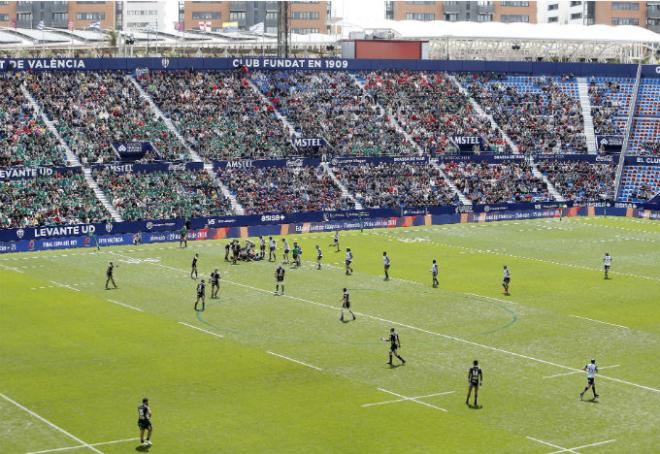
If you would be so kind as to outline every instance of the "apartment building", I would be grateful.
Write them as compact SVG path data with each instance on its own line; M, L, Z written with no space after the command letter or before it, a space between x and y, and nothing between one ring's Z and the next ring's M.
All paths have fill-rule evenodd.
M453 22L461 21L484 22L502 22L511 23L515 22L536 23L537 19L537 6L535 1L387 1L386 6L386 18L396 20L419 20L426 21L441 20Z
M539 2L539 22L544 23L569 24L579 24L590 25L594 24L615 25L632 25L644 27L656 32L660 32L660 1L652 2L618 1L581 1L548 0Z
M278 2L274 1L267 2L251 1L185 1L183 7L183 21L186 29L192 29L199 28L199 23L204 21L205 27L208 22L213 30L220 30L227 24L237 24L239 29L246 30L258 24L263 24L265 33L277 33L279 11ZM330 15L330 1L297 1L289 3L289 27L291 32L300 34L323 33L328 33L328 19Z
M168 2L164 0L156 1L134 1L130 0L121 2L121 10L118 11L117 23L121 25L121 30L143 30L147 29L158 30L163 30L167 28L171 28L174 24L166 24L165 21L167 17L166 10L168 6Z
M0 1L0 27L10 27L14 26L14 22L16 19L16 2L4 1Z

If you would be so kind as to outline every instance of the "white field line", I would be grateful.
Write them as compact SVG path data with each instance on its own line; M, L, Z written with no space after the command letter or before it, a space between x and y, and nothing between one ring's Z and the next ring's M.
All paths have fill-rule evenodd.
M465 294L476 297L490 300L509 304L513 304L513 302L509 300L505 300L487 296L480 295L473 293L465 293Z
M375 402L371 403L363 404L362 407L365 408L401 402L415 400L432 397L445 395L454 393L456 391L449 391L445 392L435 393L421 396L410 397L392 400Z
M556 454L564 452L573 452L572 450L584 449L585 448L594 447L603 445L613 443L617 441L616 439L609 439L611 440L607 440L584 445L568 449L568 448L558 451L554 451L548 454Z
M393 395L402 399L402 400L406 400L412 402L431 408L445 412L449 411L445 409L428 403L423 401L417 400L414 398L409 397L390 391L383 388L376 388L380 391Z
M626 329L631 329L625 326L611 323L598 320L582 316L576 315L571 315L571 317L579 318L582 319L594 322L612 326L621 328Z
M18 273L24 273L23 271L15 267L12 267L4 265L0 265L0 269L11 271L14 271Z
M570 448L565 448L561 446L545 441L532 437L528 436L526 438L528 439L547 446L560 449L562 451L555 451L558 452L570 452L574 454L580 454L580 453Z
M584 371L571 371L573 372L569 372L552 375L548 376L545 376L542 378L547 379L554 378L576 374ZM619 367L621 365L617 364L615 365L606 366L602 367L599 367L599 370L603 370L613 368Z
M59 448L28 452L27 454L39 454L55 452L59 452L84 448L87 447L84 445L77 445L75 446ZM140 438L129 438L127 439L115 440L104 442L94 443L88 445L90 446L102 446L123 443L127 442L136 441Z
M205 333L216 337L223 338L224 336L220 334L212 332L184 322L179 321L178 323L180 324L188 327Z
M39 420L70 438L86 448L89 449L98 454L103 454L102 451L95 448L86 442L67 431L58 426L24 406L10 398L4 394L0 392L0 397Z
M107 301L114 304L128 308L139 312L143 312L143 310L137 307L132 306L128 304L113 300L108 299Z
M581 372L581 369L563 365L553 362L495 347L475 342L455 336L428 330L404 323L390 320L381 317L360 312L354 311L356 315L375 320L391 325L395 325L431 335L482 348L487 350L494 351L535 362L548 365L562 369L575 372ZM654 392L660 394L660 389L655 388L616 378L603 375L599 375L600 378L614 382ZM322 303L285 294L283 297L313 305L337 311L337 307ZM267 290L230 280L224 279L223 282L254 290L258 292L271 295L273 293ZM147 264L178 272L182 272L188 274L187 270L157 263L148 262Z
M66 284L61 283L51 280L50 282L59 287L65 288L78 292L80 292L80 290L76 288Z
M319 371L324 370L318 367L295 359L287 356L270 351L267 351L267 353L276 356L290 361L316 370Z

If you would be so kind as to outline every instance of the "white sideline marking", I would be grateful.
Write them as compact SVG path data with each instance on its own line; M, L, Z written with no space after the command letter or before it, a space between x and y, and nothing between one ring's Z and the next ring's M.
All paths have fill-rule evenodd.
M448 412L448 410L428 403L423 401L417 400L415 398L409 397L390 391L383 388L377 388L379 391L387 393L395 396L407 401L413 402L424 406L445 412Z
M267 351L267 353L299 364L316 370L319 371L324 370L318 367L298 360L270 351Z
M579 454L580 453L569 448L565 448L561 446L548 442L532 437L528 436L526 438L541 444L555 448L558 448L562 451L556 451L559 452L570 452L575 454Z
M224 336L220 334L212 332L184 322L179 321L178 323L188 327L205 333L216 337L223 338Z
M505 300L487 296L477 294L467 292L469 293L465 293L465 294L480 298L482 298L504 303L513 304L513 302L509 300Z
M10 271L14 271L18 273L24 273L23 271L17 268L4 265L0 265L0 269L2 269Z
M49 281L59 287L65 288L78 292L80 292L80 290L76 288L66 284L64 284L54 281Z
M37 419L43 422L52 428L58 431L72 439L80 444L84 447L89 449L99 454L103 454L102 452L81 439L75 436L41 416L2 393L0 393L0 397L14 405L20 409L26 412Z
M607 440L580 446L568 449L569 448L566 448L560 451L554 451L548 454L556 454L564 452L573 452L572 450L582 449L585 448L598 446L615 442L618 441L615 439L609 439L611 440Z
M493 351L495 351L536 362L552 366L574 372L582 372L582 370L526 355L475 342L454 336L435 332L403 323L382 318L378 316L368 314L355 311L355 314L385 323L399 326L424 333L443 338ZM655 388L604 375L599 375L600 378L614 382L635 387L660 394L660 389ZM330 309L336 311L337 307L285 294L283 297ZM271 291L225 279L224 282L251 289L255 291L271 295ZM159 263L148 263L148 264L188 274L188 271Z
M443 392L430 394L421 396L410 397L392 400L376 402L364 404L361 406L364 408L383 405L402 402L407 401L415 400L432 397L445 395L454 393L456 391L446 391L448 392Z
M114 300L110 300L110 299L106 301L108 301L114 304L122 306L136 311L143 312L143 310L139 308Z
M545 379L555 378L558 377L571 375L576 374L579 372L577 371L573 371L571 372L563 373L542 377ZM602 367L599 367L599 370L603 370L613 368L619 367L621 365L617 364L615 365L606 366Z
M617 327L625 329L631 329L625 326L611 323L593 319L587 317L576 315L571 315L571 317L579 318L590 321L603 324Z
M75 446L67 447L51 449L38 451L33 451L25 454L40 454L54 452L58 452L70 450L74 450L86 447L85 445L77 445ZM115 440L104 442L89 444L89 446L101 446L121 443L140 440L137 438L129 438L127 439Z

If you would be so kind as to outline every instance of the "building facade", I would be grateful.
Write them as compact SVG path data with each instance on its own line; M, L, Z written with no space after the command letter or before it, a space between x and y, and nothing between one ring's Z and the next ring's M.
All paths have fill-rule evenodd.
M162 30L172 28L174 24L166 24L165 21L167 17L166 10L169 3L163 0L157 1L137 1L127 0L129 1L120 2L122 7L118 14L117 23L121 25L121 30L143 30L147 29L156 30Z
M591 24L614 25L633 25L647 28L656 32L660 32L660 1L652 2L618 1L577 1L555 0L539 1L539 22L544 23L593 25Z
M237 28L241 30L248 30L263 23L263 32L273 34L277 33L279 13L278 1L184 1L183 6L183 20L185 29L199 29L201 23L215 31L225 28ZM330 15L330 1L299 1L297 2L289 2L289 28L294 34L328 33L328 19Z
M386 18L396 20L414 20L429 21L440 20L454 22L462 21L479 22L505 22L510 23L514 22L537 23L537 7L535 1L388 1L386 5Z

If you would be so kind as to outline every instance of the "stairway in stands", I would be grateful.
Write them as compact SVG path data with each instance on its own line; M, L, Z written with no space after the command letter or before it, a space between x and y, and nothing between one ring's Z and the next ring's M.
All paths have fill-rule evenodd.
M133 84L140 94L141 97L148 102L152 110L163 122L185 148L194 162L204 162L200 155L193 150L188 143L176 128L170 118L166 116L140 84L131 74L124 76ZM223 195L230 201L233 212L237 215L243 215L245 211L241 204L237 200L235 196L229 190L216 175L212 163L204 163L204 169L210 177L212 177L218 185Z
M587 79L583 77L577 77L577 82L579 98L583 117L584 130L588 152L591 154L596 154L598 149L597 144L593 121L591 103Z
M78 158L61 136L54 123L45 113L25 86L22 84L21 89L22 93L29 102L31 106L41 117L49 131L55 136L65 152L68 164L73 167L82 167L84 178L87 184L93 191L97 199L110 214L115 222L122 222L123 220L119 213L106 197L105 193L101 190L91 174L91 169L87 166L82 165Z
M353 202L355 206L355 208L359 210L364 209L360 202L355 199L354 195L343 185L339 179L335 174L330 167L327 162L323 162L321 165L325 172L333 181L340 189L343 197L347 198Z

